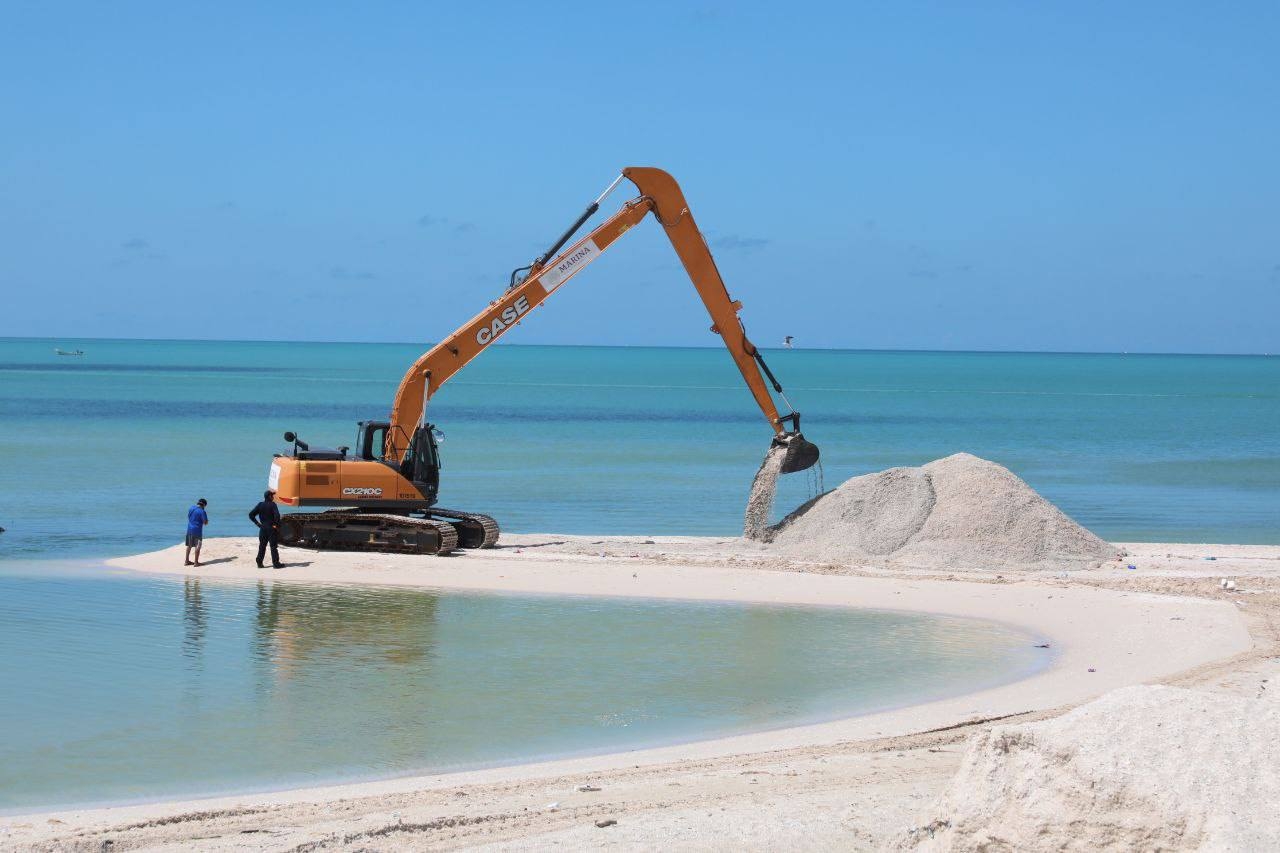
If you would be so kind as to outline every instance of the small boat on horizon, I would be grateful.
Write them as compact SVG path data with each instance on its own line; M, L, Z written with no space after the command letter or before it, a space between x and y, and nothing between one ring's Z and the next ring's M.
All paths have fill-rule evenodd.
M58 348L54 348L55 355L64 356L83 356L84 352L78 349L69 351Z

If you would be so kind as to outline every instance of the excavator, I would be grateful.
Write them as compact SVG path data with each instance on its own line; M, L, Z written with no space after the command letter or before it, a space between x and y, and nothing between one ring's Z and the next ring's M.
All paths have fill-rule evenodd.
M439 507L440 466L437 428L426 419L430 399L459 371L609 249L626 232L650 214L664 230L711 317L711 331L720 336L774 435L767 458L781 456L779 473L803 471L818 463L819 449L800 433L800 418L759 351L748 338L738 314L743 305L730 297L706 242L675 179L663 170L649 167L627 167L551 246L528 265L514 269L502 295L415 361L400 381L388 419L358 422L355 447L314 448L291 431L283 434L291 449L272 458L268 484L277 502L289 507L330 509L283 513L280 534L281 544L324 549L443 554L459 548L493 548L499 537L499 525L490 516ZM569 243L625 178L639 193L581 239ZM768 388L780 394L789 411L781 415Z

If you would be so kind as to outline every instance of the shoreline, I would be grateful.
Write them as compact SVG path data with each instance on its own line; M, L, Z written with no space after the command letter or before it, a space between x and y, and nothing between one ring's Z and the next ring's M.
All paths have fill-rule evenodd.
M328 810L357 801L376 811L379 803L402 798L431 798L459 788L543 789L547 779L590 778L635 772L680 773L702 764L747 764L777 755L803 754L807 761L872 742L910 751L917 740L948 736L999 720L1047 717L1121 686L1166 680L1248 654L1256 645L1236 603L1189 596L1177 588L1189 581L1207 591L1216 588L1208 576L1280 569L1280 546L1210 546L1151 543L1125 546L1158 590L1106 588L1139 578L1122 566L1067 573L950 573L946 576L878 566L837 567L799 564L777 558L761 545L722 537L603 537L520 535L504 537L502 548L441 558L281 549L290 568L260 571L252 564L253 539L209 539L205 546L206 564L196 571L181 566L181 547L108 561L107 566L143 573L216 579L348 584L542 595L604 596L868 608L958 616L998 622L1050 639L1055 659L1032 676L973 693L860 716L655 747L440 773L415 774L387 779L105 807L31 811L0 818L6 837L14 840L21 824L45 826L31 841L65 832L115 831L122 824L194 827L213 813L224 819L259 811ZM1196 554L1219 553L1213 562L1198 562Z

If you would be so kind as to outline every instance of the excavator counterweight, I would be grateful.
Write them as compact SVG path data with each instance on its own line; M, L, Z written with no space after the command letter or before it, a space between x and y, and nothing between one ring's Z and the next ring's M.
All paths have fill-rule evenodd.
M416 360L400 381L388 421L360 421L355 448L314 449L287 432L293 451L274 457L268 482L278 502L293 507L335 507L326 511L285 514L281 542L309 547L444 553L458 547L492 547L499 537L497 522L487 516L438 507L439 477L438 430L425 419L430 400L449 379L612 246L625 232L651 214L665 231L711 318L713 332L719 335L774 434L773 445L787 448L780 469L783 474L804 470L818 463L819 449L800 434L798 412L779 413L769 387L791 406L759 350L749 340L738 314L743 305L730 297L703 235L697 227L679 185L669 174L657 168L631 167L624 170L545 253L512 273L508 288L487 307ZM578 241L569 242L625 177L637 187L639 194Z

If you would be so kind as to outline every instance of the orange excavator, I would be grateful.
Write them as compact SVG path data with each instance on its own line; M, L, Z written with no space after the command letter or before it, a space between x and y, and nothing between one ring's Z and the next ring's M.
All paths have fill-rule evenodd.
M290 431L283 435L293 449L273 458L268 481L279 503L292 507L336 507L326 511L292 512L282 515L281 543L316 548L442 554L458 548L492 548L499 536L498 524L489 516L439 507L439 433L426 418L429 401L451 377L521 321L649 214L663 227L712 319L711 331L719 334L774 434L771 449L781 453L780 473L805 470L817 463L820 451L800 434L800 419L758 350L747 337L738 315L742 305L729 296L704 237L697 227L679 185L669 174L657 168L631 167L622 172L548 250L527 266L514 270L503 295L419 358L402 378L388 420L359 422L355 447L313 448ZM564 248L625 177L640 193L584 237ZM783 398L790 411L780 415L768 385Z

